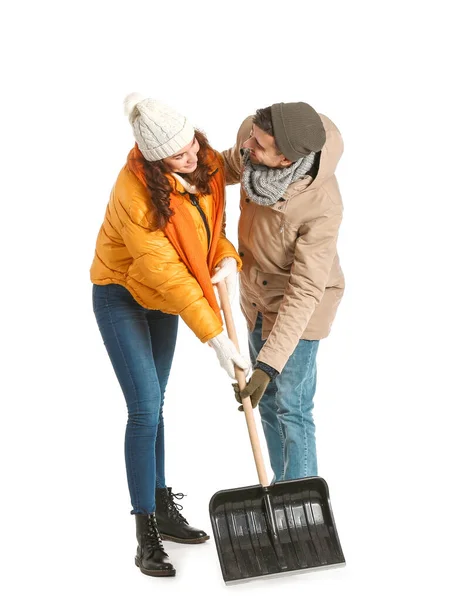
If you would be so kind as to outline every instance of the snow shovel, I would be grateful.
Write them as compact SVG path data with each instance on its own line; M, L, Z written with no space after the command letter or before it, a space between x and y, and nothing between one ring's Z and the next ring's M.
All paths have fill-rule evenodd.
M345 561L334 520L327 483L322 477L312 477L281 482L269 485L254 419L250 397L243 399L243 407L260 485L219 491L210 500L210 517L223 578L226 583L302 570L344 565ZM228 335L238 349L238 342L229 302L224 282L218 282L218 288L221 305L224 314ZM245 373L237 367L235 373L240 389L246 386Z

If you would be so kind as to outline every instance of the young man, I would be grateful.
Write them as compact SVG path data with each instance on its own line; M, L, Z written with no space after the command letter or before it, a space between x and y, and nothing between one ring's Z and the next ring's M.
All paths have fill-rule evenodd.
M315 428L312 413L316 382L316 358L319 341L328 335L344 290L344 280L337 253L336 244L343 209L341 197L334 172L343 150L342 138L337 128L327 117L320 115L307 103L277 103L246 119L239 129L236 145L223 153L227 184L241 183L241 214L239 224L239 252L243 262L241 277L241 308L246 318L249 331L249 347L255 370L241 395L234 384L237 401L249 395L254 408L258 403L275 482L317 475Z

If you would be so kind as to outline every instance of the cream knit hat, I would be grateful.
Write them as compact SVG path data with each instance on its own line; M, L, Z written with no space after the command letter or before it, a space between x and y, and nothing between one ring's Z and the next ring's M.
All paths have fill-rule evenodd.
M150 162L169 157L175 154L192 141L195 132L193 126L188 123L187 119L170 108L150 98L146 98L138 93L131 93L124 99L124 110L132 126L136 142L145 159Z

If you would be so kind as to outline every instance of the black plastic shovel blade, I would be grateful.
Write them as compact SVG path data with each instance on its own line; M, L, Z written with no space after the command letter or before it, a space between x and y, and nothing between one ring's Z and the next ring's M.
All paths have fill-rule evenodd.
M268 487L256 486L219 491L210 499L210 516L224 581L228 582L250 578L307 569L340 565L345 562L334 520L326 481L319 476L277 483Z

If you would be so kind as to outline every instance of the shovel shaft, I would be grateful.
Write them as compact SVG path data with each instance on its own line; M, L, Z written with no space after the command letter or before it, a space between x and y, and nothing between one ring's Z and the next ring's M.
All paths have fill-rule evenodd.
M243 401L244 412L254 458L260 484L265 487L269 485L256 426L250 397L245 397ZM228 335L239 352L239 344L226 287L224 280L217 283L221 306L224 316ZM235 374L240 390L244 389L246 383L245 372L235 365Z

